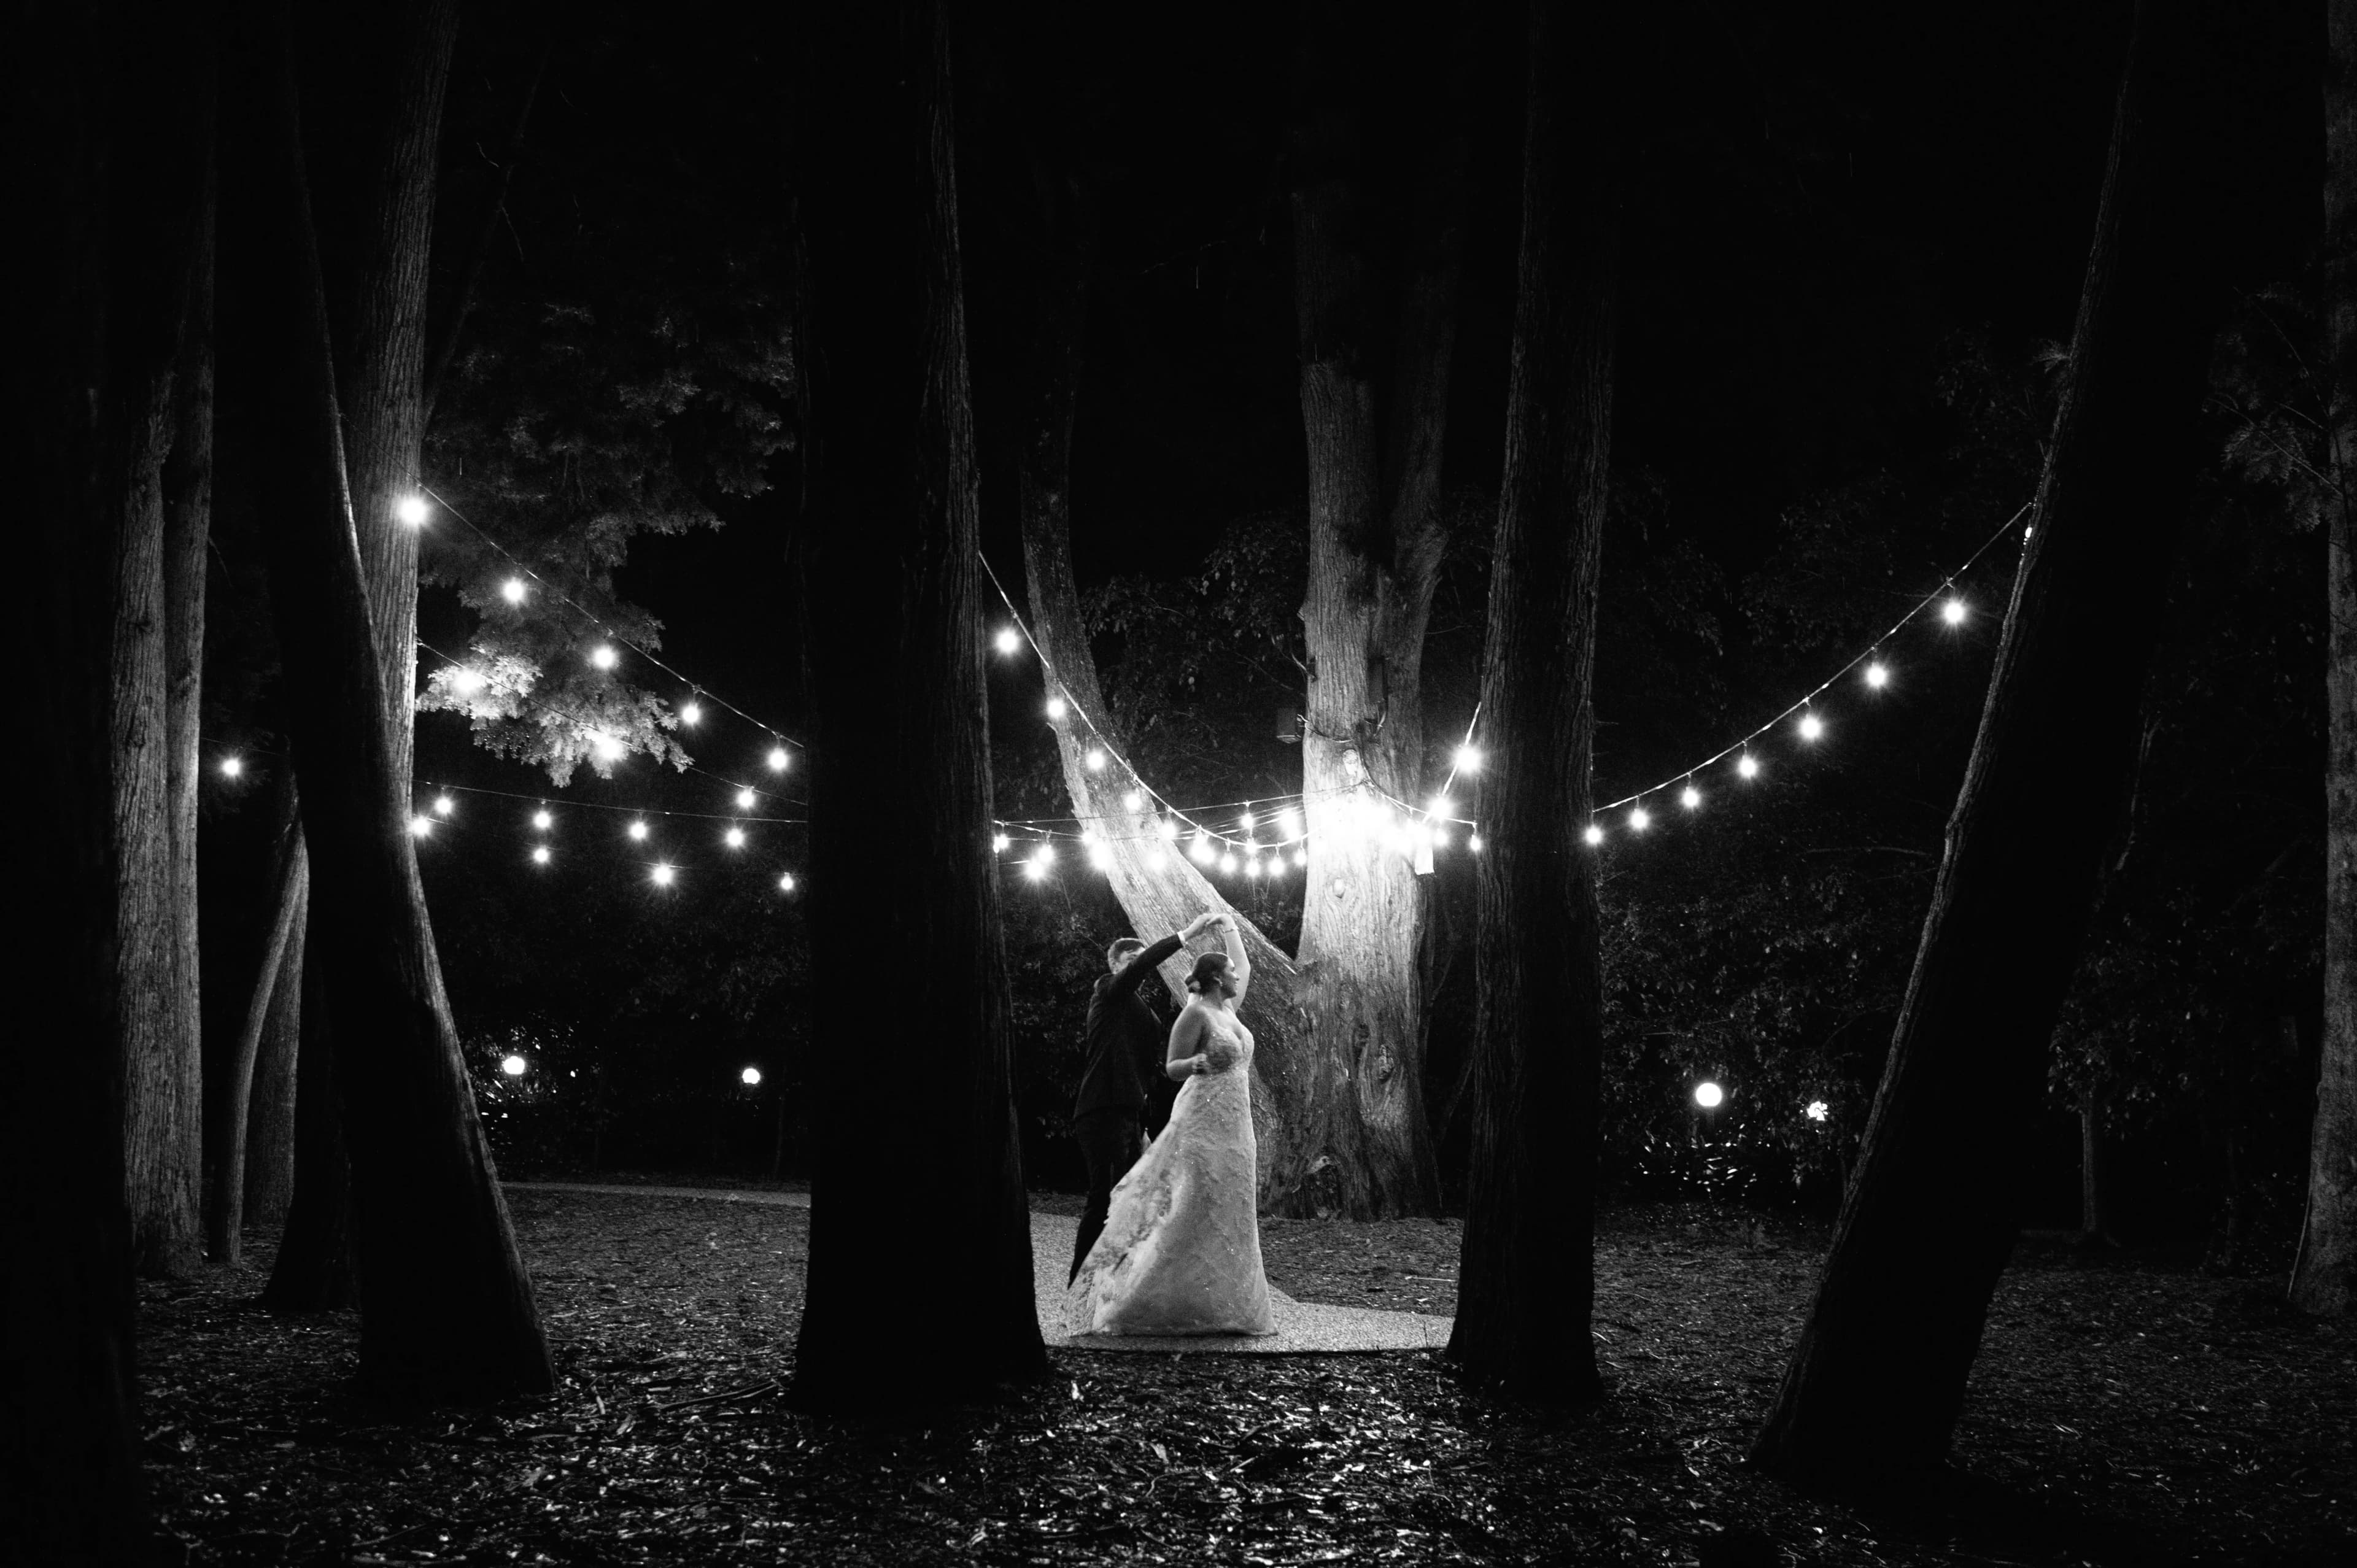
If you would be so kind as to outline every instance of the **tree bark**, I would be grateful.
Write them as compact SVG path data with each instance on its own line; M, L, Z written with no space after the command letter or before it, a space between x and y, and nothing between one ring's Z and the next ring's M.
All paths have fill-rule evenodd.
M498 168L498 176L482 220L471 240L439 330L432 334L431 346L424 360L420 392L422 421L429 421L436 398L463 339L464 328L503 214L506 195L523 148L531 117L554 48L553 39L542 46L518 108L517 116Z
M285 818L276 846L277 866L273 881L273 916L242 1025L227 1063L223 1080L210 1094L212 1124L207 1140L215 1153L209 1165L205 1211L208 1252L214 1267L235 1268L241 1262L245 1193L248 1109L255 1077L255 1066L290 950L298 949L308 885L307 856L292 779L288 780Z
M1434 1211L1438 1177L1421 1089L1425 1022L1419 957L1425 900L1412 858L1370 823L1394 818L1393 800L1421 804L1424 740L1419 691L1422 646L1445 539L1437 510L1460 248L1463 138L1449 127L1424 173L1416 236L1393 359L1390 438L1379 429L1377 304L1357 76L1374 25L1339 0L1312 6L1302 52L1302 119L1295 133L1294 254L1301 400L1308 463L1308 580L1302 613L1308 671L1302 747L1304 816L1310 837L1298 968L1310 1034L1288 1073L1287 1138L1263 1199L1271 1212L1364 1219Z
M798 527L813 733L810 902L815 1039L872 1046L813 1053L811 1091L817 1105L811 1241L795 1392L807 1404L866 1408L957 1401L1047 1370L1031 1291L1030 1236L1011 1079L1010 1016L990 833L991 800L971 413L966 365L946 16L937 0L812 12L799 136L806 162L800 209L806 255L801 341L808 345L804 516ZM957 1281L957 1334L939 1334L942 1281ZM881 1037L873 997L888 988L894 1001ZM868 827L880 812L903 829L879 842Z
M352 1237L362 1305L361 1379L390 1394L426 1401L489 1399L550 1389L554 1372L475 1105L444 989L407 823L406 788L394 759L387 696L345 477L335 378L283 12L255 28L244 92L256 186L246 243L265 313L257 334L277 373L261 379L257 413L279 444L278 460L257 468L257 493L287 686L289 725L313 874L311 956L333 1001L335 1078L350 1164Z
M1595 12L1582 12L1577 35L1554 0L1533 5L1521 235L1504 462L1481 682L1482 731L1493 777L1483 801L1489 846L1480 861L1472 1153L1451 1357L1478 1380L1551 1403L1591 1401L1602 1395L1590 1333L1602 1048L1600 926L1593 855L1577 839L1590 814L1595 633L1601 542L1609 478L1622 106L1616 88L1631 63Z
M307 961L283 980L299 986L299 1043L296 1067L294 1176L283 1230L270 1280L259 1300L266 1311L292 1315L319 1313L358 1305L358 1288L353 1271L350 1232L350 1170L336 1094L333 1051L322 965ZM307 892L305 948L317 947Z
M306 991L304 951L307 929L308 883L307 854L292 928L273 986L253 1069L245 1150L244 1217L246 1223L264 1228L284 1225L296 1180L296 1095L303 996Z
M2025 1148L2040 1105L2050 1036L2084 936L2112 821L2126 801L2136 750L2137 703L2184 505L2213 300L2205 285L2216 256L2186 175L2197 81L2193 5L2186 0L2146 0L2138 5L2072 351L2036 508L1986 702L1894 1041L1812 1311L1753 1458L1786 1478L1842 1487L1930 1471L1943 1458L1993 1289L2018 1231ZM2053 789L2067 779L2073 809L2054 811Z
M2102 1098L2097 1089L2090 1087L2080 1104L2082 1215L2081 1244L2086 1248L2115 1245L2107 1203L2109 1187L2101 1124Z
M418 528L398 521L396 505L419 490L427 403L425 390L429 268L441 114L457 24L457 0L420 0L416 4L385 6L371 22L357 67L382 78L372 85L382 113L368 129L370 142L348 243L351 262L336 313L339 403L346 424L345 455L361 560L376 632L393 765L405 800L413 774Z
M2288 1296L2293 1305L2317 1315L2345 1316L2357 1308L2357 529L2352 528L2357 486L2357 0L2330 0L2326 91L2325 265L2330 366L2330 470L2334 482L2326 498L2327 704L2325 950L2322 1047L2310 1145L2307 1208Z

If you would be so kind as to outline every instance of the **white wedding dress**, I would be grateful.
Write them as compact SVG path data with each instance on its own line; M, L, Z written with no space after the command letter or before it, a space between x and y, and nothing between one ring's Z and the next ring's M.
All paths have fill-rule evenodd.
M1222 1065L1184 1082L1166 1127L1114 1189L1106 1224L1071 1287L1074 1331L1121 1336L1232 1334L1264 1335L1275 1332L1258 1240L1256 1211L1256 1146L1251 1116L1249 1070L1254 1047L1253 1035L1230 1012L1209 1012L1204 1051Z

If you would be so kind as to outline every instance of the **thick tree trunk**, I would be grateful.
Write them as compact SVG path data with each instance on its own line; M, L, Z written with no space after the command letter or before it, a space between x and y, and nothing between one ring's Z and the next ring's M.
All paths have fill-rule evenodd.
M478 1400L549 1389L554 1373L475 1105L440 974L410 835L405 787L394 764L384 684L345 480L334 371L282 16L254 38L244 103L257 186L245 244L266 312L257 335L276 373L260 380L258 415L278 444L278 461L259 467L257 489L288 690L289 725L313 874L310 956L332 998L337 1088L350 1164L352 1234L362 1303L361 1377L378 1388L416 1400Z
M1532 16L1518 292L1509 385L1507 438L1481 683L1482 732L1494 775L1483 804L1489 846L1480 862L1472 1154L1457 1316L1448 1352L1471 1376L1524 1397L1561 1402L1593 1400L1602 1393L1590 1336L1602 1040L1600 928L1593 857L1577 838L1590 813L1595 632L1600 551L1609 478L1621 101L1614 87L1631 63L1586 11L1577 32L1554 0L1536 0Z
M811 1090L818 1106L811 1240L796 1386L813 1405L866 1408L960 1400L1047 1370L1031 1290L1030 1237L1011 1082L1010 1016L990 833L991 800L973 448L959 249L946 17L937 0L813 12L801 125L806 160L800 212L807 256L802 328L809 358L805 512L799 532L813 732L810 897L816 1040L869 1044L813 1053ZM942 1281L957 1281L957 1334L940 1334ZM881 812L905 829L879 842L868 827ZM874 997L893 997L881 1035Z
M350 257L336 305L339 402L345 422L345 455L359 545L380 658L393 766L405 800L413 772L418 530L396 516L397 504L419 490L426 409L425 384L429 267L441 117L457 21L457 0L422 0L371 16L352 65L370 78L371 102L376 105L346 242Z
M2081 1135L2081 1188L2082 1208L2081 1244L2089 1248L2115 1244L2107 1204L2109 1187L2101 1124L2101 1095L2092 1087L2083 1098L2079 1110Z
M273 1313L309 1315L357 1305L350 1236L350 1166L342 1137L322 965L307 962L282 976L282 993L299 987L294 1003L299 1011L299 1046L296 1067L294 1173L280 1243L260 1305ZM305 948L315 946L316 929L307 909Z
M253 1071L245 1155L244 1215L247 1224L266 1228L283 1226L293 1195L296 1174L296 1095L303 993L305 989L303 951L307 929L308 886L307 855L299 905L272 992Z
M1992 1292L2018 1230L2025 1148L2042 1097L2049 1038L2084 936L2112 819L2125 803L2136 757L2138 696L2183 511L2212 304L2205 289L2213 237L2197 219L2187 174L2189 127L2197 122L2193 5L2182 0L2139 4L2072 351L2040 489L1978 736L1947 835L1946 851L1894 1042L1813 1309L1753 1456L1785 1477L1842 1486L1929 1470L1944 1455ZM2052 809L2058 779L2069 779L2073 810Z
M1379 431L1375 289L1362 160L1360 64L1374 25L1334 0L1313 7L1303 50L1303 119L1295 134L1294 252L1302 407L1308 463L1308 584L1302 613L1308 668L1302 782L1309 854L1297 966L1310 1034L1288 1071L1287 1138L1263 1199L1272 1212L1372 1218L1434 1210L1438 1177L1421 1089L1424 1025L1419 953L1425 910L1413 857L1375 824L1394 820L1393 800L1421 803L1424 739L1419 694L1422 646L1444 540L1436 509L1451 358L1460 224L1461 142L1448 134L1429 170L1394 360L1390 440Z
M155 469L170 432L170 388L202 231L214 79L210 18L199 9L35 5L17 9L4 67L11 128L0 145L10 220L38 242L17 247L19 275L1 304L9 351L0 368L0 422L11 434L32 613L26 671L36 734L27 792L38 914L16 938L19 1015L0 1040L0 1535L14 1563L38 1565L139 1562L147 1554L149 1514L139 1472L130 1220L125 1197L124 1046L119 1001L113 638L129 524L156 499Z
M209 1165L205 1211L208 1253L215 1267L234 1268L241 1262L246 1179L248 1109L255 1079L256 1064L285 976L288 953L299 951L308 889L307 854L290 780L286 815L277 846L277 875L274 877L273 917L250 995L246 1015L220 1083L211 1088L208 1142L214 1152Z
M421 428L429 422L437 394L457 355L486 262L493 247L503 215L506 196L522 155L531 117L554 48L554 39L543 46L519 104L516 119L498 167L498 177L481 220L470 242L438 329L432 334L424 362L420 390Z
M2330 470L2336 483L2327 498L2327 696L2325 958L2321 1064L2311 1137L2307 1208L2288 1297L2308 1313L2345 1316L2357 1308L2357 0L2330 0L2326 93L2326 279L2330 363Z

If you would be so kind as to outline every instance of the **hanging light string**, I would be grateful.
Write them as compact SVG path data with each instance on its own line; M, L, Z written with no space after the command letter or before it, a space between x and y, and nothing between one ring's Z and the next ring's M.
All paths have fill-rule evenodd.
M692 726L698 721L694 710L704 702L715 703L764 732L776 743L791 745L807 753L807 746L670 666L646 646L619 631L601 616L575 600L436 491L421 482L418 489L513 566L608 637L632 649L634 652L688 689L691 696L679 711L683 721ZM510 595L510 602L521 602L521 594Z
M689 811L624 805L543 796L484 787L421 779L415 782L419 792L457 793L534 803L543 810L555 805L568 810L602 811L646 819L662 818L692 821L710 821L748 824L807 825L808 818Z
M534 866L550 867L556 859L555 817L548 799L508 791L460 785L425 785L433 799L408 820L410 835L425 842L446 829L466 831L454 796L460 793L535 802L526 829L512 830L506 835L530 845L525 857ZM641 811L591 802L565 800L554 803L570 810L600 810L630 816L623 832L630 842L652 847L656 818L701 822L726 821L729 825L719 836L720 844L731 852L746 852L753 844L748 825L796 823L802 819L781 818L723 817L714 813ZM658 858L640 862L654 886L667 888L675 885L681 873L707 870L727 863L689 862L659 854ZM773 862L770 868L779 892L795 892L798 878L789 867Z
M1938 605L1943 620L1952 627L1961 626L1970 611L1955 585L1987 553L2021 523L2037 503L2028 500L1943 580L1942 586L1915 604L1867 648L1846 662L1819 684L1760 725L1707 757L1655 783L1594 808L1585 836L1590 843L1601 843L1605 830L1596 819L1627 806L1629 828L1642 832L1651 823L1642 801L1679 785L1681 804L1691 810L1701 803L1695 778L1733 756L1739 778L1756 778L1760 766L1749 749L1753 743L1798 714L1797 731L1803 740L1812 742L1823 736L1824 725L1812 709L1814 701L1863 665L1866 684L1878 691L1889 677L1880 657L1882 646Z

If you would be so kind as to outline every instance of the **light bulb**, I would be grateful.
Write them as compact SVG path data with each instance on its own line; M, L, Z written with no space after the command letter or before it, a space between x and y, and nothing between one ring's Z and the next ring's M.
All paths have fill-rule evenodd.
M1011 626L997 631L995 640L996 646L1000 654L1011 655L1018 651L1021 644L1019 634Z
M1248 832L1255 826L1255 816L1248 808L1240 814L1239 821L1240 827Z
M1480 853L1483 847L1483 838L1478 832L1471 833L1469 837L1467 848L1473 853Z
M521 1077L527 1071L528 1066L526 1059L520 1055L511 1054L504 1058L500 1065L502 1072L509 1077Z
M1740 777L1748 779L1756 777L1760 770L1760 764L1747 753L1740 757L1737 764L1737 769Z
M601 759L608 761L619 760L625 754L627 749L621 741L608 735L599 733L591 736L594 748Z
M437 796L432 808L438 816L447 817L452 813L455 803L449 795L445 794Z
M1652 821L1650 813L1641 806L1631 808L1627 821L1632 831L1642 832L1649 828Z
M1803 740L1813 741L1821 737L1824 731L1823 722L1812 713L1803 714L1798 725L1798 732Z
M1435 827L1431 832L1431 843L1435 848L1446 848L1450 843L1450 836L1447 827Z
M691 727L699 724L703 714L700 704L691 701L680 710L679 716L682 723Z
M533 849L531 858L535 864L545 865L551 861L551 852L547 845L539 845Z
M1093 843L1098 836L1094 829L1083 827L1079 834L1081 841L1084 845Z
M1870 688L1880 689L1888 683L1889 672L1884 664L1878 660L1869 664L1864 673L1864 680Z
M1583 832L1583 841L1590 845L1599 844L1604 841L1605 835L1604 831L1600 825L1590 823Z
M741 828L731 826L723 836L726 843L730 848L741 848L746 841L746 834Z
M1286 837L1297 839L1301 834L1301 816L1296 809L1289 807L1280 812L1280 824Z
M619 654L610 645L599 644L590 654L589 660L595 668L604 671L613 670L619 661Z
M788 751L781 746L771 747L766 758L768 765L773 771L783 772L788 769L791 760Z
M1232 874L1237 869L1237 861L1233 853L1222 853L1218 858L1218 866L1222 874Z
M1098 844L1092 846L1088 853L1091 865L1098 870L1108 871L1112 868L1113 859L1111 852L1105 845Z
M1158 822L1157 831L1164 840L1175 840L1178 834L1178 825L1177 820L1171 817L1164 817Z
M1829 1105L1822 1100L1813 1100L1805 1106L1803 1113L1807 1119L1816 1122L1824 1122L1829 1118Z
M422 527L428 520L430 513L427 503L422 496L409 495L401 498L395 504L395 515L398 521L412 527Z
M1134 812L1140 811L1144 804L1144 797L1139 791L1131 790L1126 792L1123 798L1123 803L1125 810Z
M1049 720L1059 721L1064 718L1067 711L1067 704L1060 696L1052 696L1047 702L1045 710Z
M461 667L457 669L450 678L449 683L454 690L463 695L471 695L483 690L489 683L486 676L472 667Z
M1256 856L1247 860L1244 864L1244 873L1249 877L1258 878L1262 872L1262 863Z
M1478 748L1469 744L1459 746L1455 755L1455 765L1458 771L1469 772L1479 771L1482 762L1482 755Z
M1308 865L1308 854L1306 846L1296 852L1295 864L1298 866L1305 868Z
M1286 862L1282 853L1271 855L1265 864L1267 874L1272 877L1281 876L1286 869Z
M757 1067L748 1066L742 1069L739 1076L740 1081L748 1087L757 1087L762 1080L762 1074Z
M1044 878L1048 871L1048 863L1043 859L1036 855L1024 863L1024 872L1027 877L1037 882Z
M991 843L994 853L1003 853L1008 848L1011 842L1009 835L1003 833L994 834Z
M1960 597L1952 597L1943 606L1942 614L1944 622L1952 627L1961 625L1966 618L1966 607Z
M521 578L511 577L502 585L500 591L504 599L511 605L521 604L526 596L526 585Z
M553 825L553 816L547 810L544 809L535 811L532 819L532 825L536 829L546 831Z
M226 777L233 779L240 777L242 771L242 763L240 757L231 757L223 759L220 765L221 773Z
M1430 804L1428 814L1433 817L1446 817L1451 814L1454 809L1453 801L1447 796L1435 796Z
M629 836L635 841L644 841L649 835L649 826L643 822L632 822L628 828Z
M1100 748L1092 747L1086 753L1084 760L1086 767L1092 771L1101 771L1106 764L1106 754Z
M1191 858L1200 865L1208 865L1213 863L1214 856L1208 844L1199 837L1190 852Z
M1705 1109L1715 1109L1724 1101L1725 1094L1722 1087L1714 1081L1705 1080L1695 1087L1693 1093L1695 1103Z
M667 886L672 884L674 875L673 867L666 864L659 864L651 868L651 879L657 886Z
M1702 799L1697 789L1690 784L1682 790L1679 798L1681 805L1687 810L1691 811L1698 808Z
M795 879L791 873L780 875L779 885L780 891L790 893L795 889Z
M410 820L409 827L413 836L423 838L430 835L435 825L432 818L418 814Z
M740 788L736 797L736 803L740 810L749 811L757 805L758 797L756 792L748 787Z
M1052 863L1056 853L1052 843L1042 842L1036 852L1036 858L1043 865Z

